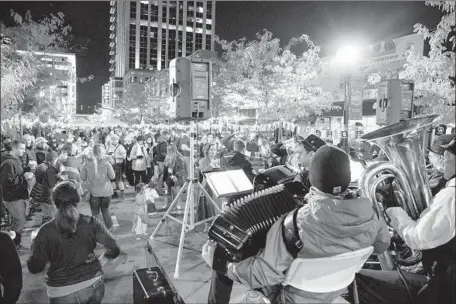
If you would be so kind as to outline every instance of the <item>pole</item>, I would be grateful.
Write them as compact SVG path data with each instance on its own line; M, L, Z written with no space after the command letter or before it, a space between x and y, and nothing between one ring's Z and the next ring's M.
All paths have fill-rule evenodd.
M344 88L345 98L343 115L344 125L344 130L347 134L347 138L343 138L342 149L348 154L350 153L349 140L348 136L349 128L349 109L351 102L351 93L350 78L349 74L344 77Z
M22 119L22 110L19 106L19 126L20 124L19 129L20 134L19 138L22 139L23 135Z

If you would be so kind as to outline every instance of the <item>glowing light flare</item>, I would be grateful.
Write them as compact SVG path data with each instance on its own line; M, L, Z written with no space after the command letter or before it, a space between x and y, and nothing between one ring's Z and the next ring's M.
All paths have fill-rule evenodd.
M358 62L361 56L361 48L358 47L353 45L351 45L339 49L336 54L335 61L339 64L343 66L352 65Z

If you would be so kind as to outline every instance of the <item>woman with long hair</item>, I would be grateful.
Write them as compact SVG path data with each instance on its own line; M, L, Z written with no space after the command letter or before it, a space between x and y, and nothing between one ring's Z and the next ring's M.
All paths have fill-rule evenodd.
M101 303L104 296L104 286L102 264L109 260L120 263L119 255L125 260L126 255L122 254L113 236L99 220L92 216L80 214L78 210L78 205L80 198L77 187L72 181L65 181L56 185L52 193L52 200L57 209L54 219L41 226L32 244L32 253L27 263L29 271L33 274L41 272L45 269L46 263L50 263L46 278L47 293L51 304L70 303L89 303L96 304ZM94 251L98 242L104 245L107 250L99 260Z
M109 208L113 192L111 181L115 178L115 172L110 162L107 160L106 151L102 144L96 144L93 149L92 155L90 156L88 161L82 166L81 173L81 177L82 181L86 182L86 186L90 192L90 206L93 216L100 218L100 213L101 213L105 224L108 229L112 229L112 220L109 212Z
M185 161L183 157L177 150L177 146L173 143L168 146L167 153L165 160L165 174L164 178L168 189L168 206L170 205L177 195L179 191L181 186L184 184L184 180L187 176L187 170Z

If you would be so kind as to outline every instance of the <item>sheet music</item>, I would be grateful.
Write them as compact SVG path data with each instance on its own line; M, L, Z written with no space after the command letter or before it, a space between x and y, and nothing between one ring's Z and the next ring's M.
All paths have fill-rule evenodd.
M243 171L244 170L231 170L233 171L213 172L205 174L209 184L213 190L217 193L217 196L228 196L234 194L252 191L253 189L253 185Z
M225 174L227 173L225 172L215 172L208 174L210 182L216 190L219 196L237 192L237 190L233 184L230 181Z
M234 183L237 189L237 192L242 192L246 191L253 190L253 186L252 184L246 175L243 171L244 170L234 170L230 171L226 171L231 179L232 183Z

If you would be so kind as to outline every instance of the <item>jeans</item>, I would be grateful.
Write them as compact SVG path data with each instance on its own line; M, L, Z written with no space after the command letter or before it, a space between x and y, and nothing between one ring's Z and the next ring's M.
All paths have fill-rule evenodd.
M218 272L214 270L212 276L211 283L209 291L208 302L210 304L229 304L231 296L231 292L233 287L233 281L223 274Z
M99 304L102 302L105 292L104 280L100 279L91 286L62 297L52 298L49 299L51 304Z
M404 283L397 271L382 271L363 269L356 276L357 287L360 303L379 304L399 304L412 303ZM418 292L427 282L427 278L423 275L416 274L403 271L403 274L405 278L412 297L416 296ZM350 297L352 295L352 288L353 284L351 284L349 288Z
M123 171L123 164L115 164L114 163L113 168L115 172L115 180L112 180L112 183L113 189L117 189L121 191L124 191L124 184L122 179Z
M22 199L10 202L4 201L4 205L10 214L11 215L12 225L12 230L18 233L21 233L26 223L26 213L27 203L28 199Z
M109 211L109 207L111 199L111 196L107 197L95 197L91 196L89 201L92 214L94 216L100 219L101 221L100 213L100 209L101 211L102 217L104 221L106 228L110 229L113 225L111 217Z
M147 181L146 170L142 171L133 171L134 173L134 184L135 186L139 184L141 179L141 182L146 183L147 183Z

